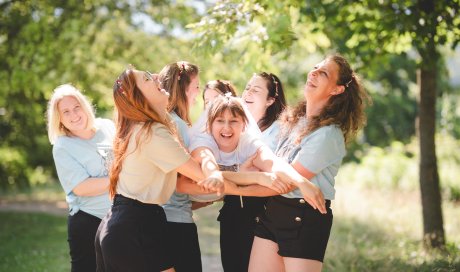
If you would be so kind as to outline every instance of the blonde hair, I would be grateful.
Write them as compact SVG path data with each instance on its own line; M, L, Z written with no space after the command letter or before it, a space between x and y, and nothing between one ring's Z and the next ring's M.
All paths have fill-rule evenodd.
M73 136L70 130L63 125L61 121L61 117L58 109L58 105L61 100L65 97L72 97L76 99L79 103L86 115L88 119L86 129L91 128L92 130L95 126L95 117L94 108L89 101L87 97L82 94L77 88L70 84L63 84L54 89L53 93L48 103L47 110L47 119L48 137L51 144L54 144L57 138L64 135L69 137Z

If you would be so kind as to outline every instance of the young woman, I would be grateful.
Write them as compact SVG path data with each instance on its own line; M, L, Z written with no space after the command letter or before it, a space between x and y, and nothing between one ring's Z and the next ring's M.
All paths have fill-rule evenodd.
M262 72L254 75L247 84L242 96L243 100L247 106L253 117L256 121L262 133L261 139L265 142L274 153L279 139L278 135L279 131L279 124L278 119L280 115L286 107L286 101L282 83L276 75L271 73Z
M53 155L59 180L66 194L66 200L69 206L68 227L68 238L71 260L71 271L96 271L96 259L94 245L94 239L99 224L108 211L111 205L108 194L109 181L108 176L108 167L110 163L112 151L112 143L115 132L115 128L113 122L107 119L95 119L94 110L86 97L72 85L66 84L56 88L48 104L47 118L49 139L53 147Z
M168 232L171 234L169 243L171 252L175 252L172 257L175 270L179 272L184 271L202 271L201 255L198 238L197 228L192 217L192 202L187 194L180 194L175 191L163 208L166 214L167 220ZM169 92L169 97L168 110L174 120L178 134L181 137L184 147L188 149L190 140L189 141L188 130L191 123L189 114L192 107L199 92L199 70L197 66L188 62L182 61L166 65L159 74L159 79L163 88Z
M199 164L190 157L177 138L174 127L167 112L169 93L160 87L157 75L132 69L128 69L119 76L114 85L113 92L117 116L116 136L114 142L114 160L110 173L110 194L114 198L112 208L102 221L98 229L95 242L98 271L154 271L173 270L172 256L175 252L169 252L166 217L162 206L171 196L175 188L178 172L196 181L202 180L200 184L209 190L221 191L223 185L222 176L213 176L205 180Z
M277 161L270 149L264 145L262 141L248 133L244 133L248 123L248 118L239 99L227 96L216 98L209 109L208 118L208 137L201 135L193 139L191 143L192 156L198 160L217 163L220 170L224 170L238 172L240 165L251 157L257 158L255 165L261 169L274 169L273 164L277 165L278 169L284 168L282 178L287 183L291 183L300 187L314 207L320 207L324 205L322 197L318 189L300 175L286 163ZM254 236L255 216L261 212L257 198L251 198L225 195L224 205L220 212L219 219L221 223L221 255L223 268L227 271L247 271L252 243ZM260 188L251 193L256 196L274 195L288 191L288 186L281 184L275 191L265 187ZM263 202L261 208L263 209Z
M305 101L301 102L293 111L289 111L283 119L283 126L282 135L276 155L285 159L299 174L310 180L320 188L327 202L327 214L322 214L306 205L301 193L298 189L284 195L272 197L268 201L264 215L260 219L257 227L250 260L249 271L320 271L328 241L332 222L332 211L329 205L334 198L335 192L334 188L335 178L345 153L345 143L365 124L365 116L364 109L367 95L347 61L339 55L334 55L328 57L310 71L304 90Z

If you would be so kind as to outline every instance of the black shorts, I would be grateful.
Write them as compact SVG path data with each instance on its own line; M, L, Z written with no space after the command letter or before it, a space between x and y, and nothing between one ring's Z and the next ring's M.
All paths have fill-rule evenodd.
M187 223L167 222L168 240L168 249L171 255L175 271L180 272L184 271L189 272L202 272L201 254L196 223Z
M296 198L292 199L281 196L274 196L269 199L267 204L265 213L261 217L255 231L255 236L265 239L271 240L278 244L279 249L278 253L280 256L298 258L317 260L323 262L324 257L332 225L333 217L332 211L330 208L330 200L326 200L327 214L322 214L317 210L314 209L303 199Z
M111 209L99 226L96 236L95 243L97 271L161 271L172 267L171 253L168 250L168 240L166 218L163 208L161 206L153 204L146 204L120 195L116 195Z

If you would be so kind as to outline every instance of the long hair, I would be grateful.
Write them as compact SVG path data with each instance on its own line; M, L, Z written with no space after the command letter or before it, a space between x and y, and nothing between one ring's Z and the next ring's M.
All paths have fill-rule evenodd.
M217 79L219 80L214 80L210 81L205 85L202 97L204 101L204 96L206 91L210 89L214 90L220 94L220 95L224 95L227 93L231 93L231 96L235 97L237 96L236 92L236 88L234 86L230 81Z
M265 79L267 90L268 88L268 97L273 98L274 102L267 108L265 113L263 117L259 120L258 125L261 130L263 130L271 126L280 116L286 107L286 101L284 92L282 84L280 80L276 75L271 73L262 72L255 75Z
M151 127L156 123L160 123L169 129L174 136L175 131L170 122L161 118L159 114L151 107L136 84L135 77L133 70L129 69L123 72L118 78L113 87L113 95L115 104L116 116L116 133L113 146L114 154L114 160L111 167L110 174L110 184L109 191L112 198L116 193L117 185L123 162L127 155L127 148L136 125L142 124L142 128L136 136L136 150L140 143L147 140L152 136Z
M87 97L82 94L77 88L70 84L63 84L54 89L53 93L48 103L47 110L47 119L48 137L52 146L58 137L64 135L69 136L73 136L70 130L63 125L61 121L61 117L58 109L58 105L61 100L66 97L72 97L76 99L79 103L85 113L87 117L87 124L86 128L90 128L93 129L95 125L95 119L94 108L89 101Z
M365 108L371 101L369 96L363 87L358 76L354 73L346 59L340 55L336 54L327 57L326 60L334 61L338 66L338 78L336 84L344 86L345 88L344 92L340 94L331 96L326 104L319 114L310 118L306 127L302 129L296 142L300 142L302 138L321 127L336 124L341 130L346 142L349 142L366 123ZM299 119L306 115L306 101L302 101L293 109L286 110L281 119L282 119L284 130L284 134L289 132L298 123Z
M198 76L199 68L195 65L185 61L181 61L173 63L167 65L160 71L159 75L159 79L161 83L161 87L168 91L170 93L168 109L168 112L175 112L179 117L185 121L190 125L191 121L189 111L188 99L187 98L186 91L189 86L191 82L192 78Z
M239 98L230 96L218 96L213 102L208 112L207 121L207 128L209 133L211 133L212 122L213 123L215 119L222 115L228 109L234 117L238 116L242 118L245 126L249 123L248 118L245 113L242 102Z

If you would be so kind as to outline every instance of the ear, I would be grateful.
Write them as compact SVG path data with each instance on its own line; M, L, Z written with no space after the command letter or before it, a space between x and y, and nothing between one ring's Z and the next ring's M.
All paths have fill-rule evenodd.
M338 85L331 93L331 95L337 95L343 93L345 90L345 86L341 85Z
M266 104L267 108L271 106L275 101L275 98L271 97L270 96L267 100Z

